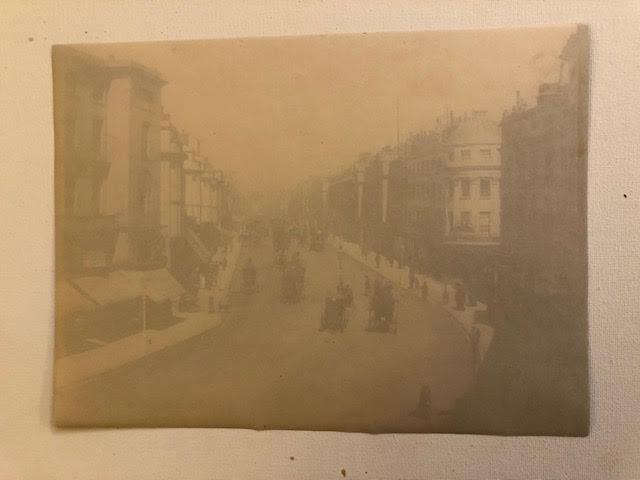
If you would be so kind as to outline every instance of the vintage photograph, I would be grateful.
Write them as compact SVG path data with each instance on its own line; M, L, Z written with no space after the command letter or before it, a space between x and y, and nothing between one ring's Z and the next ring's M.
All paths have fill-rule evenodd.
M110 44L55 45L52 52L55 145L55 336L54 423L61 427L202 427L383 433L455 433L580 436L589 434L587 286L587 139L589 84L589 35L585 25L563 27L224 39Z

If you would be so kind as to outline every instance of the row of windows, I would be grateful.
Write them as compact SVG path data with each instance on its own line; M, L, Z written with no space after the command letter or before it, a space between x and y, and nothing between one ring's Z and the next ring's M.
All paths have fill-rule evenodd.
M424 183L422 184L409 184L407 188L409 195L416 196L429 196L433 194L438 196L439 190L436 185L431 185Z
M480 148L479 151L479 156L481 160L486 161L491 159L492 150L489 148ZM467 161L471 160L471 149L460 149L460 157L462 161ZM455 150L451 150L449 158L450 162L455 162Z
M449 230L454 231L458 229L473 231L474 227L472 220L472 213L469 211L461 211L459 215L458 223L455 223L453 212L449 211L448 214ZM492 228L491 219L491 212L485 211L478 212L478 226L477 231L480 235L489 236L491 233Z
M434 158L430 161L431 165L428 164L430 163L426 160L414 162L409 163L408 168L409 172L414 173L425 173L431 170L436 170L441 166L441 162L440 158Z
M487 178L481 178L479 184L479 189L480 197L487 198L491 197L491 179ZM469 179L460 179L461 191L461 198L470 198L470 193L471 183ZM451 180L449 184L449 196L452 198L455 192L455 181Z

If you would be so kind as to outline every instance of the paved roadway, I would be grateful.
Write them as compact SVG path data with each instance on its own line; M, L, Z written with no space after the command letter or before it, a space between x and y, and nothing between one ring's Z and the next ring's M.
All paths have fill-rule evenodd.
M249 298L240 292L240 276L236 273L233 283L229 310L225 313L222 325L205 335L162 353L59 392L55 406L58 417L77 425L108 426L211 426L268 429L306 429L381 432L438 430L446 419L446 412L469 385L471 377L471 356L464 332L437 303L424 302L412 293L396 289L398 324L397 335L365 332L367 299L364 295L364 276L375 272L348 258L342 262L342 276L351 285L356 296L353 317L343 333L319 332L319 322L324 296L337 285L339 265L337 252L329 248L322 252L302 252L307 268L305 298L299 305L280 304L280 270L274 263L269 241L260 246L243 248L238 265L251 256L258 267L260 290ZM434 414L431 426L410 414L417 404L420 390L427 383L431 389Z

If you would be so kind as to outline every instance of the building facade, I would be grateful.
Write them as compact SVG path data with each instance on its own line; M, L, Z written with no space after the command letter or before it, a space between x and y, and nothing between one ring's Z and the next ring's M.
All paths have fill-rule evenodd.
M405 214L404 229L407 263L414 267L417 271L437 273L441 270L441 250L444 234L444 202L443 169L446 152L442 139L441 129L435 129L429 132L420 132L409 137L405 143L402 155L407 182L405 191Z
M111 81L110 71L106 62L73 49L57 47L53 52L54 77L56 164L56 243L58 264L56 271L73 273L104 270L110 267L115 248L118 231L116 216L108 214L100 207L104 184L112 165L106 140L107 116L106 97Z
M165 243L161 221L160 183L161 169L160 135L162 115L161 90L165 83L158 73L134 62L110 63L112 80L107 95L107 142L112 165L103 187L102 208L105 213L117 216L120 231L113 260L117 266L138 268L158 268L166 264Z
M444 177L447 194L445 204L445 243L467 245L497 245L500 240L500 188L501 166L500 150L501 144L501 132L497 123L486 118L485 112L475 111L470 118L461 120L446 133L445 146L447 150Z
M184 136L172 123L169 115L165 114L162 120L161 129L160 202L160 220L166 236L166 254L170 270L174 270L176 261L174 247L178 238L182 237L185 219L184 202L185 178L183 165L186 155L184 148Z
M580 29L568 41L560 56L562 63L557 82L540 84L536 105L531 109L518 104L502 120L503 141L503 240L502 249L506 264L505 288L516 287L520 292L540 297L585 298L587 273L586 216L586 112L587 104L586 79L588 65L585 32Z
M54 85L56 220L56 326L56 355L65 355L88 350L136 333L145 328L158 328L174 321L173 310L183 289L164 267L167 258L162 227L162 204L160 195L162 176L160 148L161 90L164 83L157 73L135 63L104 60L69 47L55 47L53 54Z

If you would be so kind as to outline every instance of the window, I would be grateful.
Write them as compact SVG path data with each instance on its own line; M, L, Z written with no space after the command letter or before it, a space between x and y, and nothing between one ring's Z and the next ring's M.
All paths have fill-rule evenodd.
M491 233L491 212L479 212L479 234L485 237L489 237Z
M463 227L471 227L471 213L468 211L462 211L460 214L460 225Z
M491 149L480 149L480 156L483 161L487 161L490 159L491 155Z
M490 197L491 195L491 183L490 179L481 179L480 182L480 196L483 197Z
M453 212L449 211L448 212L448 219L449 229L450 231L454 229L454 221Z
M449 153L449 162L452 163L454 162L455 158L455 153L452 149Z
M449 197L453 198L455 189L455 184L453 180L450 180L449 183L449 189L448 187L449 193Z
M462 150L461 151L461 158L463 161L467 161L470 160L471 157L471 153L469 149L464 149Z
M467 179L462 179L461 182L461 191L462 189L461 196L465 198L466 198L470 196L470 181Z

